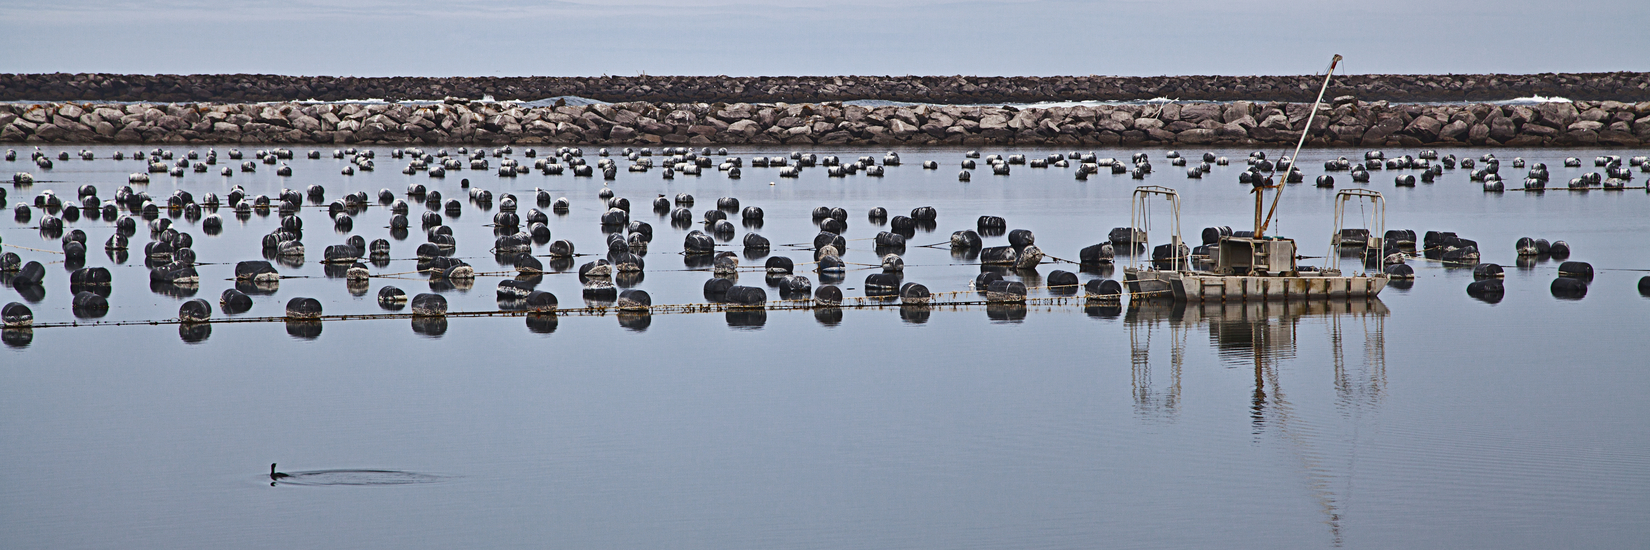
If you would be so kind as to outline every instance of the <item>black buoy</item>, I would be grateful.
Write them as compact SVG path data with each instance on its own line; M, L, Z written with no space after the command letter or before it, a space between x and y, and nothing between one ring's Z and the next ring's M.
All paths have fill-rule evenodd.
M725 301L727 291L734 286L734 282L729 279L717 277L709 280L704 284L703 291L705 297L708 301L715 302L720 302Z
M22 303L15 302L11 302L0 308L0 324L7 328L20 328L32 326L34 318L32 310Z
M1383 271L1388 275L1390 279L1395 281L1400 280L1413 280L1415 277L1414 268L1406 264L1396 264L1386 266Z
M714 252L715 248L715 243L711 236L698 230L693 230L688 233L684 240L684 252L688 254L708 254Z
M429 293L422 293L413 297L410 301L411 311L414 317L436 317L445 316L447 312L447 300L439 294Z
M253 302L250 296L240 290L231 288L224 291L220 296L219 304L225 314L234 314L243 313L249 310L252 306Z
M11 286L29 286L40 285L44 279L45 275L45 269L38 261L30 261L17 270L11 281Z
M209 303L203 299L195 298L184 303L180 306L179 313L179 321L186 323L196 323L208 321L211 314L211 307Z
M1031 231L1023 229L1018 229L1008 232L1008 238L1011 246L1017 249L1021 249L1027 246L1035 243L1035 236Z
M988 302L999 303L1022 303L1026 301L1027 290L1025 284L1018 281L998 280L991 283L987 288L986 298Z
M992 283L1002 280L1003 276L999 273L991 271L986 271L976 276L973 284L976 289L981 292L985 292Z
M779 278L779 288L781 293L781 297L787 299L807 299L812 291L812 281L805 276L795 275L786 275Z
M70 280L71 288L98 287L106 287L110 285L112 281L112 276L110 272L107 268L99 267L88 267L78 269L71 273Z
M1548 254L1554 259L1561 260L1565 260L1570 256L1571 252L1570 246L1564 241L1560 240L1552 242L1549 246Z
M378 294L378 303L382 308L390 310L399 310L405 307L407 300L407 296L405 292L398 288L393 286L386 286L381 288Z
M1074 287L1079 284L1078 276L1074 273L1061 270L1053 270L1045 279L1046 285L1050 287L1058 287L1067 286Z
M639 289L628 289L619 293L616 304L618 308L622 310L639 311L647 311L651 305L651 296L646 292Z
M1504 277L1504 271L1500 265L1492 263L1483 263L1475 266L1473 272L1474 280L1500 279Z
M515 279L504 279L499 282L496 291L496 295L497 299L500 303L504 303L523 299L532 292L535 283L531 281L523 281Z
M929 304L932 300L932 294L926 286L918 283L911 282L902 284L898 292L901 302L908 304Z
M880 272L871 274L867 276L863 285L863 290L867 296L891 296L896 294L899 290L901 279L900 275L895 273Z
M12 273L19 269L23 269L23 258L15 253L0 253L0 273Z
M295 297L288 301L286 308L286 316L290 319L310 320L319 319L322 314L322 306L321 302L313 298L301 297Z
M823 285L814 292L814 299L817 304L834 306L842 304L843 294L840 288L834 285Z
M981 235L999 235L1006 230L1006 219L996 216L981 216L977 219L976 228Z
M1080 249L1079 254L1079 262L1084 265L1089 265L1110 264L1114 259L1114 248L1111 243L1105 242Z
M527 311L541 313L552 312L556 310L558 306L558 298L553 294L548 292L534 290L536 291L529 292L523 300L523 305Z
M766 292L763 288L748 286L736 286L729 287L724 294L727 303L743 306L762 306L767 300Z
M901 249L905 247L906 243L905 237L900 234L883 231L878 233L874 238L874 243L877 248ZM953 243L957 236L953 235Z
M1561 263L1558 269L1558 273L1560 277L1566 277L1576 279L1586 283L1591 283L1594 276L1594 271L1592 266L1588 262L1572 261L1566 261Z
M989 247L982 249L979 257L980 261L983 265L1014 265L1018 259L1018 254L1013 247L1007 246L999 246L997 247Z
M839 256L833 255L825 255L817 258L816 270L821 274L832 273L840 275L846 270L846 266Z
M1092 299L1120 299L1122 291L1121 284L1115 280L1107 279L1093 279L1084 285L1085 292L1088 297Z

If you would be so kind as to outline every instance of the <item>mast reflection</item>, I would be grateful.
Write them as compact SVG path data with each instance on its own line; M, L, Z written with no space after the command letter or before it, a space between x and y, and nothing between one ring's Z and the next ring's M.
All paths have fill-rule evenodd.
M1258 444L1266 434L1299 460L1308 489L1324 512L1334 546L1342 546L1343 495L1350 495L1350 467L1345 478L1337 482L1336 468L1328 463L1344 453L1347 460L1356 462L1356 445L1342 452L1326 439L1325 430L1334 418L1299 418L1284 390L1279 367L1286 360L1311 370L1323 365L1333 370L1334 402L1339 417L1359 425L1363 412L1378 407L1385 398L1386 377L1384 323L1389 311L1378 299L1175 304L1171 301L1131 301L1124 317L1131 341L1131 379L1136 415L1144 419L1173 421L1181 408L1181 381L1186 355L1187 334L1206 328L1219 363L1232 367L1253 368L1254 384L1249 396L1250 429ZM1161 350L1167 340L1168 381L1154 380L1154 366L1161 373L1164 358L1151 356L1153 343ZM1302 345L1309 349L1305 363L1295 361ZM1328 361L1321 361L1317 346L1327 344ZM1347 348L1352 347L1352 362L1347 361ZM1361 332L1362 348L1356 347Z
M1129 332L1131 351L1131 380L1135 412L1139 418L1166 421L1174 421L1179 411L1182 370L1185 356L1185 347L1189 326L1183 322L1187 306L1184 302L1158 300L1132 302L1125 315L1125 323ZM1153 387L1151 348L1155 336L1158 341L1167 340L1169 351L1169 369L1166 387Z

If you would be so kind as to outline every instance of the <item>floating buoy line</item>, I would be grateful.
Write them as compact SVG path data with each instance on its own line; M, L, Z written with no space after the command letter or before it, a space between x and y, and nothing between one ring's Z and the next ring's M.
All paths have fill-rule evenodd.
M438 317L476 318L546 316L569 317L603 317L616 314L651 315L673 315L751 311L800 311L824 309L895 309L902 308L943 309L959 311L978 306L1026 309L1037 307L1051 311L1056 308L1074 306L1125 306L1119 297L1100 298L1079 296L1027 298L1023 301L998 302L986 300L933 301L919 304L899 302L894 297L884 300L873 297L845 297L841 304L824 304L809 300L784 300L767 302L761 305L744 305L708 302L704 303L653 305L642 308L623 308L615 306L589 306L581 308L561 308L545 311L504 310L450 311L438 316L429 316L406 312L359 314L332 314L301 318L285 316L226 317L200 321L185 321L178 318L112 321L76 321L37 323L23 328L41 329L58 328L152 326L190 324L214 324L404 320ZM1130 305L1167 295L1147 292L1129 295ZM935 296L977 293L971 290L935 293Z

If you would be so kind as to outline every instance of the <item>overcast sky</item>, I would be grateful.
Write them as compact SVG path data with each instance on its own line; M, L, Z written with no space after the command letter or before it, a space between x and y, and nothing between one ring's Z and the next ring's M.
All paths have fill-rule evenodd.
M1540 2L1532 0L1454 2L1403 0L1245 2L1210 0L1073 2L993 0L953 2L923 0L730 2L710 0L642 1L404 0L265 2L246 0L0 0L0 72L227 73L376 76L665 75L1076 75L1297 74L1319 72L1333 53L1344 54L1346 73L1502 73L1650 71L1650 0Z

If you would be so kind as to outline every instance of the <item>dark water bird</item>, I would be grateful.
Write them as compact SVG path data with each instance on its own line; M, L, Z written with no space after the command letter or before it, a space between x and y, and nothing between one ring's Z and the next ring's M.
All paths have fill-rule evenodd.
M272 480L278 480L286 478L291 477L289 474L278 472L276 470L276 463L272 463L270 473L269 475Z

